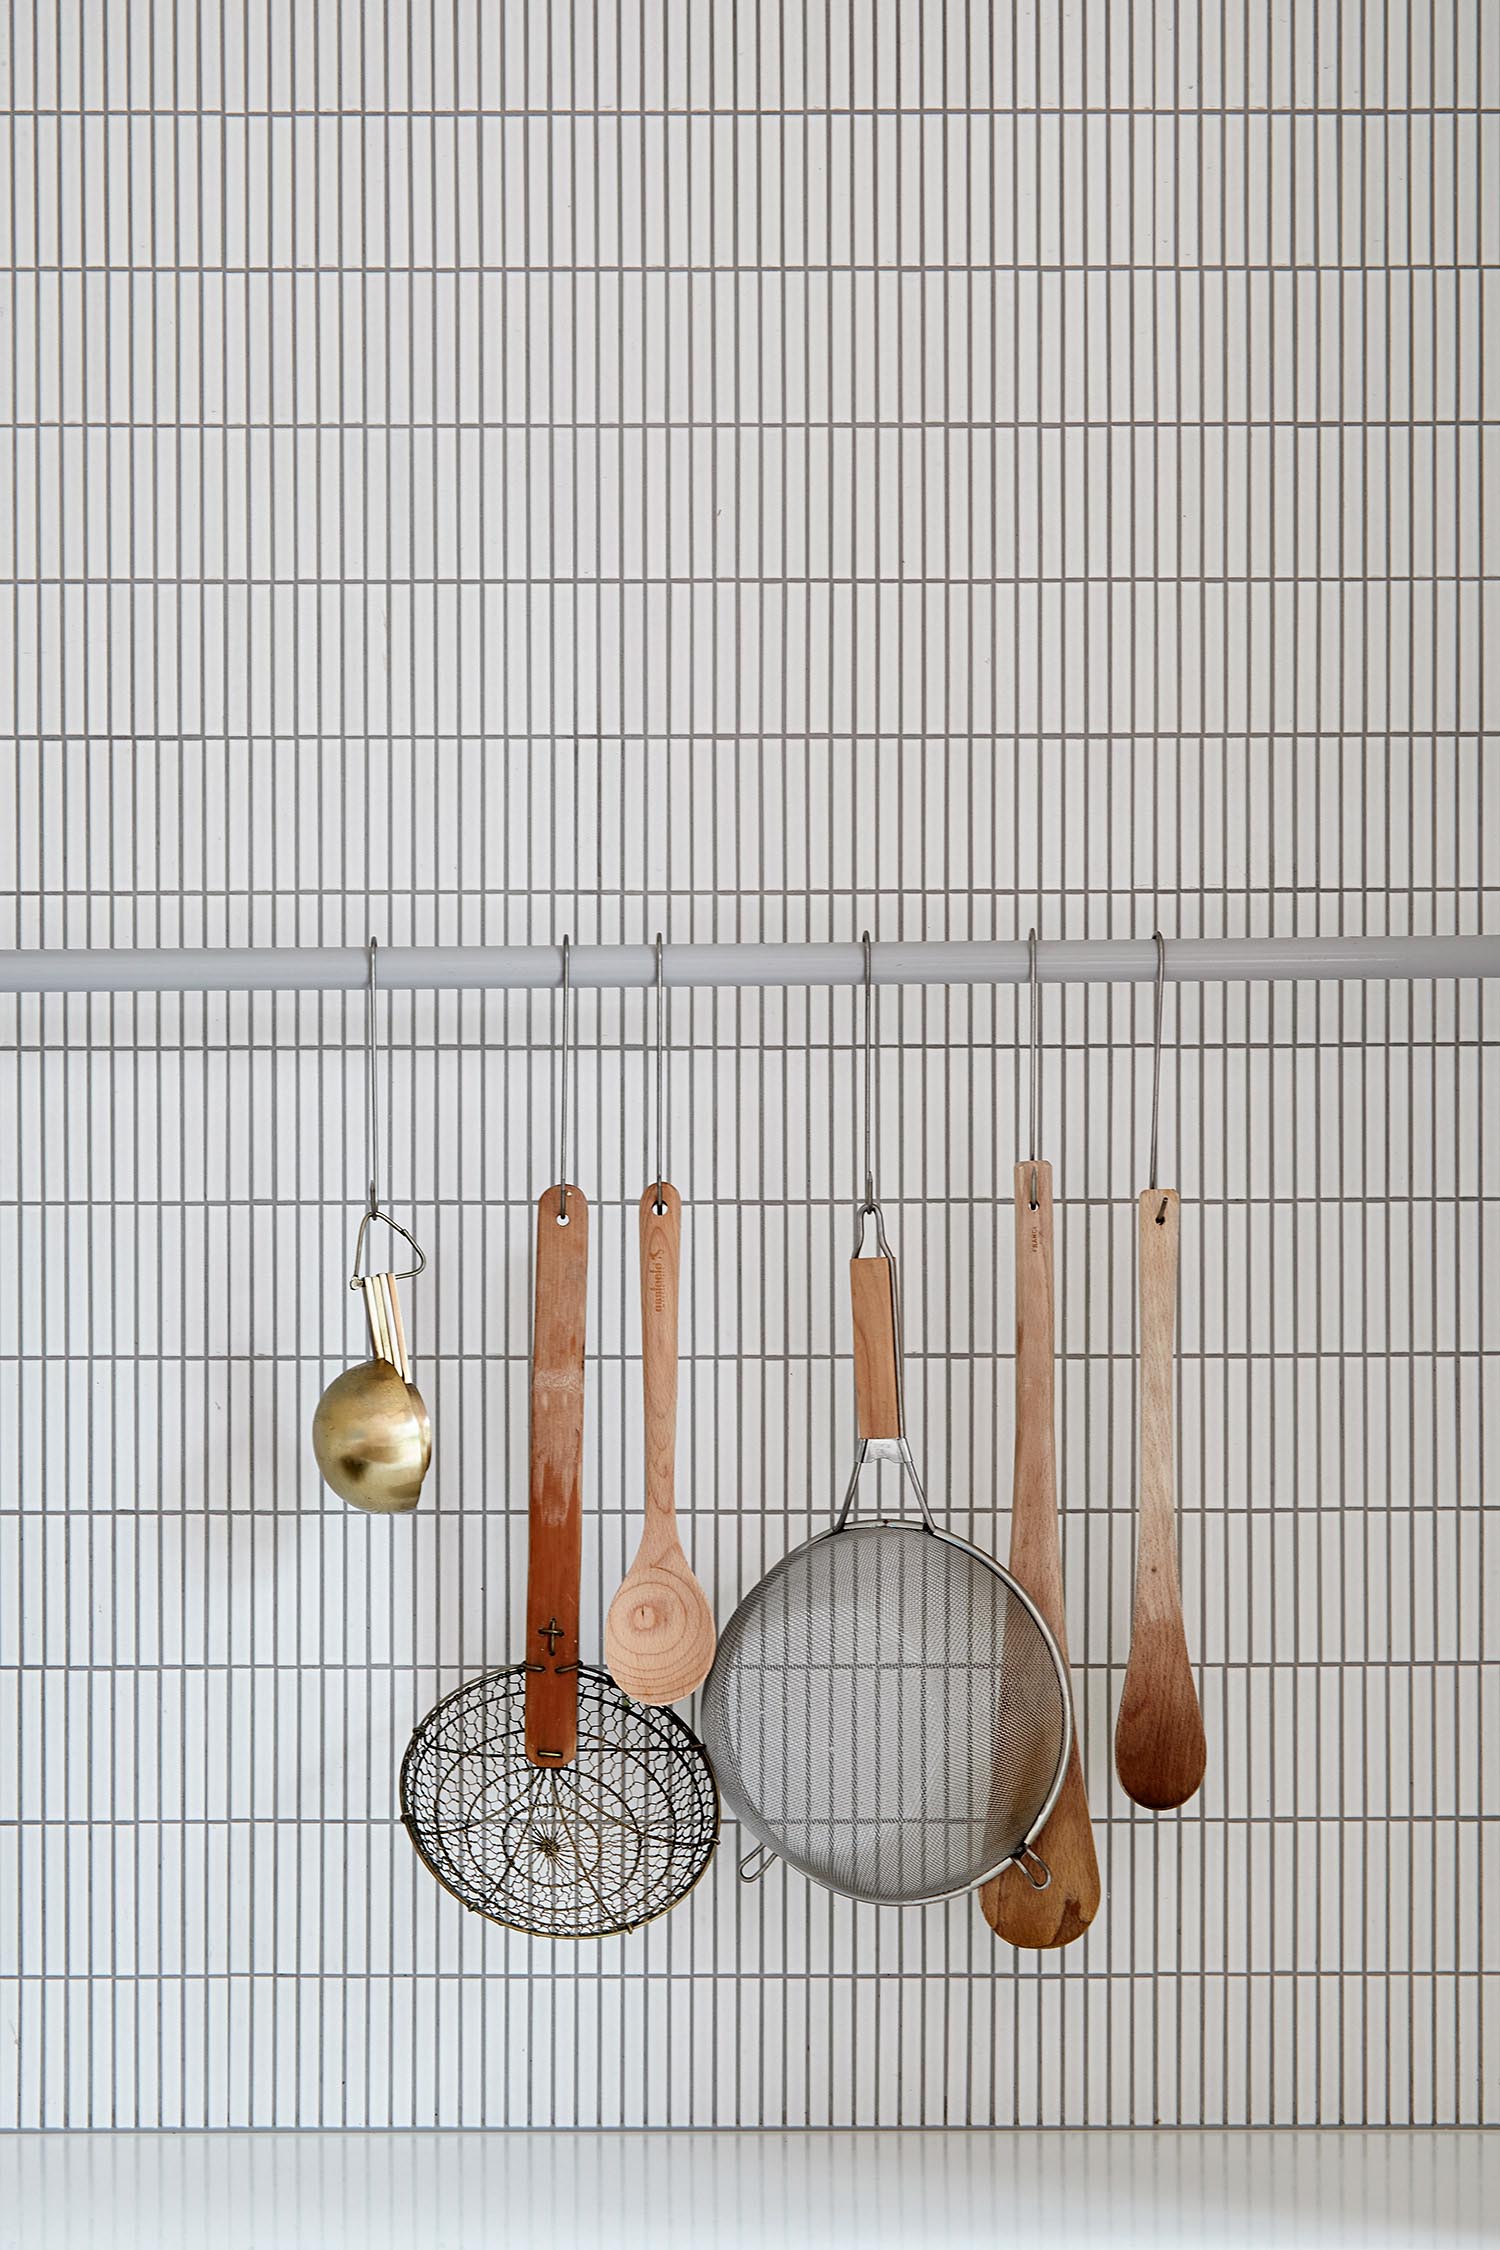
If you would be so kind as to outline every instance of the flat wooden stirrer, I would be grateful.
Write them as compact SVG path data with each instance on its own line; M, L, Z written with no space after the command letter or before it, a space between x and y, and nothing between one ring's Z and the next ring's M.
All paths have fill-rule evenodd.
M1052 1175L1049 1163L1027 1161L1015 1167L1016 1261L1016 1414L1010 1573L1035 1602L1067 1662L1061 1551L1057 1509L1055 1443ZM1013 1861L980 1890L981 1911L998 1936L1027 1950L1061 1947L1081 1936L1095 1917L1101 1899L1100 1882L1076 1727L1060 1795L1031 1848L1050 1870L1050 1885L1038 1890L1023 1867Z
M1131 1647L1115 1734L1115 1766L1121 1785L1136 1803L1153 1810L1175 1809L1197 1793L1206 1767L1206 1746L1201 1711L1186 1642L1181 1601L1174 1495L1173 1361L1178 1272L1179 1198L1171 1189L1148 1189L1138 1200L1140 1337L1140 1473L1137 1553Z

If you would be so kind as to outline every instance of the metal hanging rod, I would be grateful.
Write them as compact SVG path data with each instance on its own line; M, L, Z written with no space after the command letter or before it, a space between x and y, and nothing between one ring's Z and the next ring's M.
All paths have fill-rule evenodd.
M0 953L0 993L60 993L356 990L368 984L369 950L361 944L346 947L173 950L35 949ZM1317 937L1169 940L1166 977L1176 983L1254 980L1397 980L1500 976L1500 936L1412 937ZM864 974L863 948L850 944L675 945L662 949L661 977L668 987L736 988L859 984ZM388 989L546 989L561 984L561 947L382 947L378 955L378 984ZM877 984L954 986L1027 982L1030 975L1028 945L1023 941L884 943L872 947L871 975ZM1088 939L1043 942L1037 947L1036 974L1044 982L1153 982L1157 973L1157 947L1150 937L1139 940ZM658 977L656 949L643 944L569 947L574 988L652 988Z

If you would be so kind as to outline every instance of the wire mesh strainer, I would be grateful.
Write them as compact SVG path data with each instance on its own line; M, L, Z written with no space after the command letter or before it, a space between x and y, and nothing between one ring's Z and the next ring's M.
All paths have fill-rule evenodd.
M531 1408L526 1660L469 1683L442 1700L416 1728L402 1763L400 1793L403 1819L417 1852L436 1878L469 1908L516 1930L554 1938L595 1937L629 1930L666 1911L692 1889L714 1853L719 1825L718 1793L701 1743L675 1714L634 1703L604 1674L579 1662L582 1462L589 1204L566 1174L567 1094L563 1073L559 1184L545 1191L538 1205ZM563 1057L567 1059L567 940L563 941Z
M720 1818L713 1776L695 1736L673 1712L632 1703L602 1671L577 1666L578 1738L576 1757L558 1771L529 1763L525 1747L526 1665L514 1665L467 1683L437 1705L413 1736L401 1769L402 1816L429 1870L465 1905L512 1928L552 1937L591 1937L631 1929L665 1911L693 1887L712 1855Z
M604 1674L579 1662L582 1406L588 1205L576 1186L547 1189L538 1208L536 1313L532 1379L527 1660L468 1682L440 1702L416 1728L402 1762L399 1797L407 1831L428 1869L469 1908L509 1927L539 1936L583 1938L625 1931L666 1911L694 1886L715 1849L720 1815L714 1777L699 1741L675 1714L634 1703Z
M745 1597L723 1634L699 1715L704 1741L725 1799L762 1846L838 1893L875 1903L920 1904L973 1889L1015 1859L1043 1886L1051 1876L1028 1849L1061 1785L1071 1740L1071 1709L1062 1657L1036 1606L998 1562L935 1526L903 1428L896 1267L874 1191L868 1126L871 999L866 939L866 1176L851 1282L859 1442L849 1486L833 1529L793 1552ZM871 1458L896 1463L916 1494L920 1520L850 1521L861 1470Z

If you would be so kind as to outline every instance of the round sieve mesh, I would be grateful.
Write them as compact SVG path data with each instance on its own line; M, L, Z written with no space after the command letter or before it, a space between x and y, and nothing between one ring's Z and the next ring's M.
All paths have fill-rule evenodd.
M720 1823L713 1772L694 1733L672 1711L635 1704L601 1672L580 1666L578 1752L568 1766L544 1770L527 1762L524 1743L525 1665L515 1665L469 1682L442 1701L414 1731L400 1771L402 1817L419 1855L435 1876L469 1908L515 1930L551 1937L595 1937L628 1930L666 1911L692 1889L713 1853Z
M1067 1753L1069 1720L1058 1651L1044 1625L999 1566L944 1534L905 1524L863 1523L829 1533L793 1553L746 1597L721 1637L699 1721L725 1799L760 1841L814 1879L846 1895L879 1903L919 1903L978 1886L1026 1842L1051 1800Z

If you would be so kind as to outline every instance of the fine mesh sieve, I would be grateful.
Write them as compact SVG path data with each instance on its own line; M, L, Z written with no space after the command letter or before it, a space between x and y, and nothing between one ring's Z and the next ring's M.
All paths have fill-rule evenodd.
M920 1904L977 1887L1013 1859L1042 1887L1051 1877L1029 1848L1061 1785L1073 1733L1066 1674L1056 1642L1029 1596L990 1556L936 1528L903 1430L896 1267L873 1188L869 1124L872 999L866 938L866 1168L858 1242L850 1265L859 1443L849 1485L834 1528L788 1556L744 1598L725 1631L704 1694L699 1725L724 1798L761 1845L836 1892L877 1903ZM861 1470L872 1459L895 1463L915 1492L921 1520L850 1522Z
M1023 1594L998 1566L976 1550L923 1523L868 1522L829 1532L787 1557L742 1603L722 1637L699 1720L723 1796L761 1844L835 1891L877 1903L920 1903L974 1888L1019 1854L1044 1819L1065 1763L1070 1729L1055 1643Z

